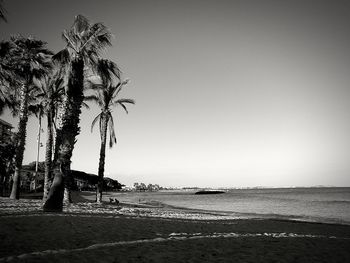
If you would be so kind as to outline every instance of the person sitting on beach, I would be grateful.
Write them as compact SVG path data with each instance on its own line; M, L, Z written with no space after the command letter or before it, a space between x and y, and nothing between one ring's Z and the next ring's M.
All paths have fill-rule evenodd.
M112 199L114 198L109 198L110 203L114 203L118 205L120 204L119 200L116 198Z

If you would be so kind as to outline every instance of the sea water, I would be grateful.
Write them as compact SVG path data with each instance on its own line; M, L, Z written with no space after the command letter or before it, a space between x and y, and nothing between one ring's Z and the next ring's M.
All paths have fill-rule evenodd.
M276 218L317 222L332 223L350 224L350 188L274 188L272 189L232 189L223 194L195 195L193 191L168 191L122 194L119 196L121 200L136 202L153 202L157 201L168 205L192 209L198 209L216 212L233 213L244 216L267 218Z

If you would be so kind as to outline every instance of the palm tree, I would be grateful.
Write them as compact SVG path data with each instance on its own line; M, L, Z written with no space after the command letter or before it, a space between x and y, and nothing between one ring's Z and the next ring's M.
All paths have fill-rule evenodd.
M44 189L43 198L44 202L47 198L48 193L50 186L50 182L52 179L52 155L54 139L53 134L54 134L55 118L57 111L57 109L62 101L62 97L64 92L62 73L60 69L56 69L55 73L41 80L37 91L35 104L29 105L29 110L35 114L39 121L38 139L40 138L41 122L42 117L46 116L47 128L46 148L45 157ZM39 150L39 139L38 141L38 152Z
M107 129L109 132L109 147L111 148L116 141L116 137L114 129L114 122L112 114L112 107L119 105L128 113L127 108L125 104L135 104L135 101L131 99L118 98L123 86L127 84L128 80L120 82L116 85L109 83L106 79L102 78L102 84L96 84L92 85L92 88L95 92L95 94L86 97L86 101L93 101L98 104L101 109L101 111L94 119L91 126L91 131L93 131L93 128L97 121L99 121L99 125L101 141L98 174L99 179L98 180L96 195L96 200L98 203L102 203L103 180L104 176L105 156L106 145L107 135Z
M72 153L76 140L76 136L81 132L79 127L81 108L84 97L83 93L84 83L84 71L89 67L93 69L99 57L101 51L106 47L111 45L111 34L107 28L101 23L91 24L83 15L77 15L71 29L63 32L63 38L66 42L66 48L54 56L54 59L66 63L68 70L68 83L66 87L63 103L64 110L59 113L56 137L54 159L54 178L46 201L43 207L44 211L62 211L63 207L64 189L67 188L71 179L70 172L70 166Z
M35 89L34 80L40 78L49 72L51 68L50 58L53 53L46 48L46 43L40 40L36 40L32 37L26 38L19 36L12 37L7 45L10 46L9 51L6 58L7 64L5 65L14 77L15 76L20 85L18 89L18 96L19 106L18 110L19 114L19 118L18 131L16 136L17 142L15 162L15 172L13 178L13 184L10 199L19 199L19 178L22 166L23 156L25 147L26 135L26 129L28 118L28 107L29 95L32 90Z
M46 114L47 126L46 151L45 154L45 163L44 186L43 201L45 202L47 198L50 186L50 182L52 179L52 155L54 140L55 117L57 113L57 110L61 103L64 92L62 73L60 69L56 73L44 79L40 88L40 92L37 96L38 102L37 107L43 109L43 114Z
M44 105L39 102L40 103L38 103L31 105L28 106L28 111L33 113L38 119L38 126L37 145L37 153L35 169L34 178L34 191L36 191L37 185L37 178L38 168L39 158L40 146L41 142L40 141L42 129L42 119L45 113L44 106Z

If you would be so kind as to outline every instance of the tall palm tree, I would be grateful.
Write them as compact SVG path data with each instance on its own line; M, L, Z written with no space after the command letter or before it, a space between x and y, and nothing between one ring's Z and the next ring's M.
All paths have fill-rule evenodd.
M33 113L38 119L38 126L37 145L37 152L35 169L34 178L34 191L36 191L37 185L37 180L38 168L39 158L40 146L41 142L40 141L42 129L42 119L45 113L44 106L44 105L39 102L28 106L28 111Z
M39 89L36 96L36 103L30 106L32 111L35 113L39 120L39 133L40 129L41 118L45 115L47 124L47 132L46 143L45 160L44 185L43 201L46 201L52 178L52 155L54 140L55 117L57 113L57 109L62 101L62 97L64 93L64 86L63 88L64 81L62 78L62 74L61 69L57 69L54 74L50 75L45 78L40 82Z
M52 179L52 154L54 142L54 137L55 119L59 107L62 103L62 100L64 93L63 79L61 77L61 71L58 71L57 74L47 80L42 88L42 92L39 96L44 104L47 121L47 137L46 142L45 165L44 186L43 201L46 201L48 194L50 186L50 182Z
M122 89L128 82L128 80L120 82L116 85L109 83L106 79L102 78L102 84L96 84L92 85L92 89L94 90L95 94L86 97L86 101L92 101L98 104L101 109L101 111L94 119L91 126L91 131L93 131L93 128L97 121L99 121L100 136L101 140L99 163L98 172L98 181L96 195L96 201L101 204L102 200L103 182L104 175L105 159L105 155L107 135L107 131L109 131L109 147L111 148L116 141L116 137L114 127L114 122L112 112L112 108L117 105L122 106L126 113L128 113L127 109L126 104L135 104L135 100L129 99L119 98L119 95Z
M63 32L63 38L66 43L66 48L54 56L57 61L65 62L68 67L68 83L66 87L64 100L63 101L64 110L59 113L56 137L54 159L54 178L46 201L43 207L44 211L62 211L63 207L64 190L68 185L71 179L70 172L70 166L72 153L76 140L76 136L81 132L79 127L81 108L84 96L83 94L84 82L84 71L89 67L93 69L99 57L101 51L111 44L111 34L107 28L101 23L90 24L87 18L79 14L70 29Z
M9 63L6 66L12 73L20 83L20 87L18 88L19 114L19 120L17 136L17 142L15 162L15 172L13 178L13 184L10 199L19 199L19 179L21 170L26 139L26 129L28 118L28 108L29 94L35 87L34 83L36 78L37 79L41 78L51 70L51 59L52 52L45 48L46 43L40 40L36 40L32 37L26 38L19 36L15 36L10 39L8 46L11 46L7 55L6 61Z

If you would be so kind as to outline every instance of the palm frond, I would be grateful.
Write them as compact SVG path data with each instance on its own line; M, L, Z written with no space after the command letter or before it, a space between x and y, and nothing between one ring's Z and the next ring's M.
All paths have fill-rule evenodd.
M36 106L44 96L41 83L52 73L53 67L51 59L53 53L46 48L46 42L30 37L26 38L20 35L13 35L9 41L1 42L0 49L0 82L1 86L7 85L12 88L6 92L6 100L2 100L2 102L6 102L14 114L19 105L18 98L18 87L22 85L26 84L26 90L28 98L28 103L31 105L29 109L41 114L44 112L38 108L39 109L34 109L34 107L45 107L46 102Z
M79 15L76 16L74 22L72 26L72 30L77 34L81 33L80 34L89 29L90 25L90 23L88 19L84 16L79 14Z
M97 36L97 38L99 42L100 43L106 46L112 46L111 41L112 36L109 32L105 32Z
M84 82L84 88L89 90L98 91L104 88L104 85L99 83L95 83L97 82L89 79Z
M81 46L81 50L85 49L85 48L93 50L97 50L95 51L98 52L102 50L108 46L111 46L111 41L112 35L107 27L101 23L96 23L91 26L87 32L83 37L83 45Z
M83 107L87 109L90 109L89 105L83 101L82 104Z
M94 119L91 125L91 132L93 132L93 129L96 122L100 119L101 119L100 116L101 118L101 113L97 115Z
M117 65L113 62L109 60L105 59L98 59L97 63L94 64L90 63L90 64L92 71L92 75L89 76L89 78L85 84L85 87L89 89L97 90L101 90L101 89L105 90L106 88L110 89L113 87L114 83L119 82L120 77L121 75L121 71Z
M128 112L127 108L123 103L119 103L119 106L120 104L128 115Z
M135 104L135 101L131 99L118 99L114 101L112 105L115 106L113 105L118 105L122 106L122 107L128 115L128 111L126 106L125 103L131 104Z
M50 50L46 49L46 42L29 37L25 38L20 35L16 35L9 38L12 43L11 49L9 51L9 62L13 63L12 70L17 77L23 79L23 81L32 81L32 78L40 78L41 76L50 72L52 68L51 63L51 57L53 53Z
M53 56L52 58L55 63L63 64L67 64L70 63L71 59L71 55L68 49L65 48L54 55Z
M98 98L96 95L88 95L84 97L84 101L87 102L98 102L99 99Z
M4 109L6 108L10 109L11 112L13 116L16 116L18 112L19 101L18 100L16 94L15 95L16 90L10 90L8 87L0 86L0 115L2 114Z
M104 86L110 86L112 83L113 78L117 77L119 80L121 72L117 65L113 62L109 60L105 59L100 59L97 64L94 71L95 71L97 75L101 78L101 81Z
M118 83L116 87L116 91L115 92L114 97L117 97L120 92L121 92L122 88L130 82L130 81L129 79L125 79L124 81Z
M41 118L44 114L44 106L42 104L38 103L37 104L33 104L28 106L28 109L29 113L34 114L37 118Z
M135 104L135 100L131 99L127 99L123 98L121 99L119 99L115 102L120 103L124 103Z
M74 43L75 41L71 39L74 38L74 35L71 34L65 30L64 30L62 34L62 38L64 39L67 44L68 47L72 49L77 53L79 53L79 51L77 47L76 48L76 43ZM68 48L67 50L69 50Z

